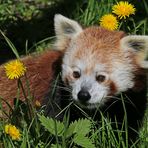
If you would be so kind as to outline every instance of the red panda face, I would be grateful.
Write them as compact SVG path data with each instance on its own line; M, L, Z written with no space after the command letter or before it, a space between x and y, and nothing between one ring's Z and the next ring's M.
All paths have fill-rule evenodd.
M61 26L60 24L56 25L55 23L55 28L57 36L57 42L56 44L57 48L65 49L65 55L63 59L62 70L62 78L65 83L71 88L72 94L72 98L82 106L89 108L92 108L103 105L106 101L115 95L133 88L135 84L135 74L139 69L141 60L139 60L139 56L144 50L146 46L146 42L148 41L148 37L134 36L125 36L124 32L114 31L109 31L99 27L90 27L83 30L76 22L60 16L57 16L57 23L64 21Z
M122 33L112 33L103 29L94 27L96 28L89 28L83 31L82 33L72 40L65 54L62 67L63 67L62 75L64 81L68 83L72 90L72 98L76 101L88 107L92 108L99 105L103 105L111 96L127 90L128 89L133 87L134 83L134 71L136 67L132 64L133 60L129 59L130 53L126 54L121 50L119 46Z

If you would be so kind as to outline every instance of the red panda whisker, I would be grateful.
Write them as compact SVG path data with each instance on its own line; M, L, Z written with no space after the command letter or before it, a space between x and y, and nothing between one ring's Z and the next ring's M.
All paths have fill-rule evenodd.
M112 102L104 111L104 112L108 112L106 111L109 110L112 106L113 105L119 100L116 100Z

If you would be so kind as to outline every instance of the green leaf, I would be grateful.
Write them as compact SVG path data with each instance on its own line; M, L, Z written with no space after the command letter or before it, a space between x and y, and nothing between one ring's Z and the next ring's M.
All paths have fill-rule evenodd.
M58 144L53 144L52 143L51 148L62 148L62 146Z
M46 129L52 134L56 136L61 136L63 134L64 128L64 124L62 122L55 120L51 119L53 118L46 117L42 115L38 115L39 117L39 119L41 123L45 128Z
M84 136L85 135L78 134L80 135L75 136L73 140L75 144L76 144L82 147L87 148L95 148L95 146L89 138Z
M78 134L80 134L84 136L90 132L91 122L90 120L86 119L80 119L77 121L75 121L70 124L68 129L66 133L66 137L69 137L73 135L74 134L80 135Z

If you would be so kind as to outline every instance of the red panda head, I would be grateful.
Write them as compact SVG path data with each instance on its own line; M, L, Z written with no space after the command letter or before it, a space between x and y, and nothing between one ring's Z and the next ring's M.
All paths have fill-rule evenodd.
M65 17L61 15L55 15L55 30L57 38L55 45L58 50L64 50L65 54L63 59L62 68L62 78L65 83L72 89L72 98L77 102L89 108L93 108L99 105L103 105L108 99L110 97L120 93L134 88L136 84L135 80L136 74L139 71L144 68L148 68L148 62L144 60L148 51L148 36L143 36L133 35L125 36L125 33L120 31L111 31L98 27L89 27L84 29L76 22Z

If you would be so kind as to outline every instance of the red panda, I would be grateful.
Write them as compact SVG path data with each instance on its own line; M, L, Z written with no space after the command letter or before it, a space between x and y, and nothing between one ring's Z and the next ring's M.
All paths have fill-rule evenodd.
M105 115L109 115L112 120L116 119L120 123L122 123L124 116L123 102L121 98L121 93L125 100L124 102L127 114L127 118L129 127L129 139L133 139L137 136L132 129L138 130L139 127L138 122L142 121L146 107L147 98L146 69L148 68L148 64L146 60L146 56L148 51L148 36L132 35L127 35L121 31L110 31L100 27L92 26L84 29L75 21L58 14L59 15L55 15L54 21L55 31L57 39L55 43L55 49L60 51L49 51L38 56L33 57L33 56L26 57L22 59L27 68L27 72L26 74L31 86L31 92L34 96L35 99L41 99L46 106L46 111L47 115L54 117L59 115L60 120L63 116L59 114L59 108L63 109L72 101L85 111L90 116L96 115L94 120L99 121L100 117L100 109ZM3 65L0 68L0 96L11 102L12 98L15 98L17 85L15 80L8 80L5 75ZM56 68L54 70L53 66L55 62L62 59L61 64L59 61L58 65L61 66L61 79L57 86L55 96L51 99L50 95L51 93L51 81L55 78ZM85 116L81 113L73 104L70 108L70 119L71 121ZM51 102L47 106L47 101Z
M104 116L109 116L113 123L117 120L119 129L123 123L125 112L127 113L128 131L129 140L134 141L137 136L136 132L139 128L145 113L147 101L147 86L146 71L148 67L148 62L146 61L148 53L148 36L132 35L127 35L121 31L110 31L97 26L93 26L83 29L77 22L64 17L60 15L55 15L55 30L57 38L55 45L58 50L64 50L64 55L62 61L62 83L59 82L55 95L53 96L55 100L49 100L50 91L45 102L49 101L50 102L47 108L47 115L55 117L62 118L62 114L59 116L60 109L58 111L59 105L62 109L69 105L72 100L75 104L70 106L70 121L84 117L84 111L89 116L95 118L93 119L100 122L100 110ZM123 98L124 100L124 106L123 103Z

